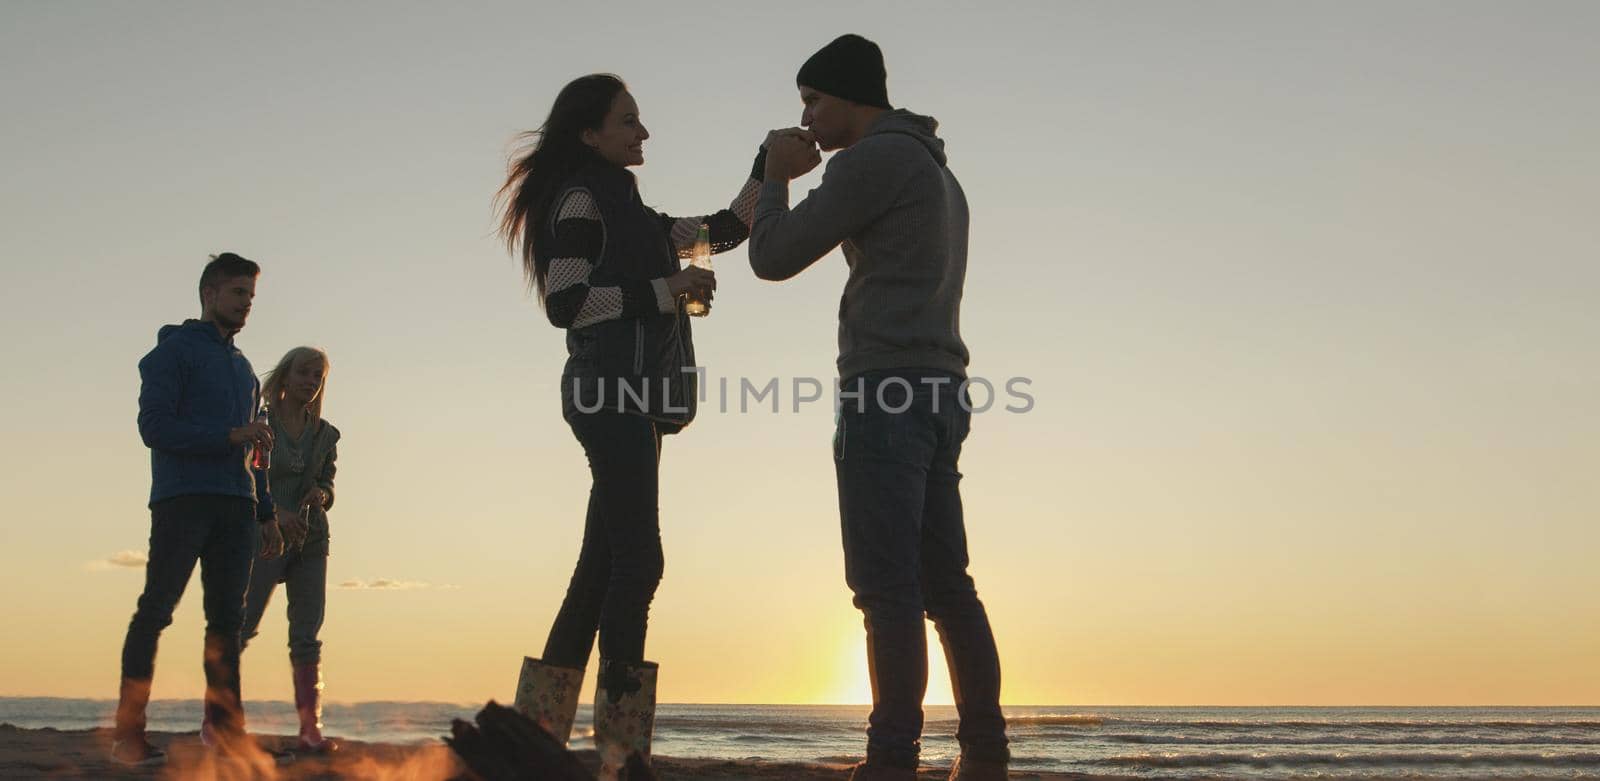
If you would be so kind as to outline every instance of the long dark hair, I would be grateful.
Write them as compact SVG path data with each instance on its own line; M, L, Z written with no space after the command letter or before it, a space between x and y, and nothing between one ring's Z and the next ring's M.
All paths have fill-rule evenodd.
M506 180L496 195L496 204L502 207L498 231L512 253L519 256L526 277L543 299L548 260L542 261L535 254L535 238L561 183L584 165L602 158L580 138L583 130L601 128L616 96L627 89L625 83L614 74L593 74L573 80L560 91L544 124L538 130L521 134L525 144L511 159Z

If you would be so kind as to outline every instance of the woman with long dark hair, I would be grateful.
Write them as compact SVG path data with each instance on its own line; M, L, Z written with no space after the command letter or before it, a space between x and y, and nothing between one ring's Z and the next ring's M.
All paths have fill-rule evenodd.
M565 329L568 356L561 380L562 414L586 452L592 478L580 558L540 659L525 658L514 704L564 743L569 737L584 673L598 632L601 657L595 701L595 739L602 761L602 777L612 777L631 753L649 756L657 666L643 659L648 610L663 570L657 503L661 437L681 430L695 415L694 356L685 299L709 302L716 284L712 271L679 264L692 250L701 225L708 227L712 252L731 250L747 239L764 166L764 148L730 208L705 216L677 218L659 214L642 203L630 167L643 164L643 143L649 136L632 95L618 77L600 74L575 79L561 90L542 129L531 134L532 146L513 160L500 194L502 235L519 259L552 324Z

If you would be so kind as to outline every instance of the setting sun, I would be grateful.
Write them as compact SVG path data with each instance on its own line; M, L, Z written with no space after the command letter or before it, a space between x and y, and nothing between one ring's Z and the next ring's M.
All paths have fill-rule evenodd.
M842 638L837 645L838 649L832 667L837 685L810 698L811 702L838 704L871 704L872 692L866 664L866 640L858 633L852 633L850 637ZM925 702L930 705L954 705L943 649L930 623L928 630L928 684Z

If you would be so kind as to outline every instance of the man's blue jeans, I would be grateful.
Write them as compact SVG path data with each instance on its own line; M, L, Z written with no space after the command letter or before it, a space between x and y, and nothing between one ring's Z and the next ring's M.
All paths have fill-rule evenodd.
M159 636L172 621L172 616L196 565L200 565L206 623L205 634L206 713L213 726L225 732L243 731L239 659L245 597L260 533L253 499L226 496L188 495L163 499L150 506L152 520L145 584L126 635L122 653L122 674L125 679L147 682L152 678ZM126 737L144 732L142 707L139 713L118 714L117 736Z
M923 724L922 704L928 675L924 615L933 621L944 648L960 721L957 735L964 757L1003 762L1008 756L1005 722L999 706L1000 666L991 626L967 569L969 564L957 464L971 421L970 401L960 390L961 376L935 370L905 369L863 373L844 382L834 448L847 581L864 616L874 704L868 727L868 761L902 767L916 767Z

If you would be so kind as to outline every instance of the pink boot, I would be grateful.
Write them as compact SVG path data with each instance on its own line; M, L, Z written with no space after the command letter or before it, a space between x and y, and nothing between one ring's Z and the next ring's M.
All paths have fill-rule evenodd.
M317 754L330 754L339 750L339 745L334 741L323 737L321 733L321 692L323 685L320 674L320 663L313 663L293 666L293 677L296 707L300 724L298 745L300 753Z

